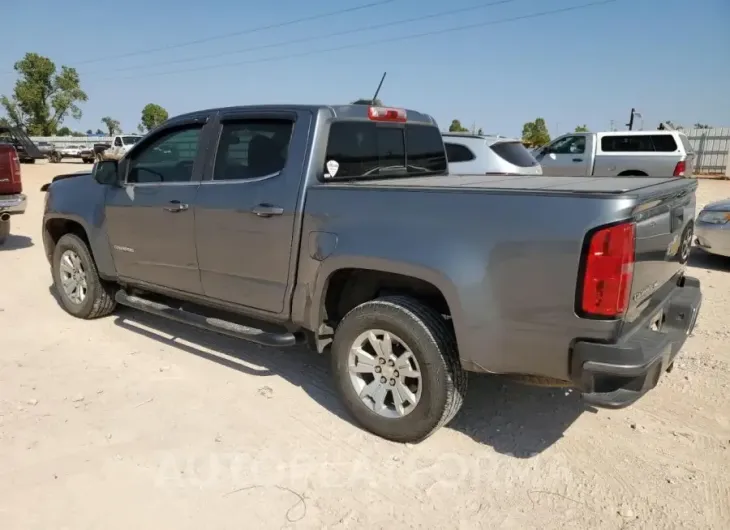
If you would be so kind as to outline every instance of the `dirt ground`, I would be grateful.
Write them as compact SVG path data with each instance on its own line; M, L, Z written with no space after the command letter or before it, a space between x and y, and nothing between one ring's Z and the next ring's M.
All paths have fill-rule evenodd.
M730 510L730 260L694 253L690 272L702 280L705 298L697 329L688 341L673 372L665 375L657 388L632 407L617 411L591 410L570 390L527 387L492 376L472 376L466 405L454 421L419 446L391 444L362 431L348 421L332 390L327 360L310 352L269 350L123 309L112 317L90 322L74 319L59 308L52 293L49 266L44 256L40 231L43 197L38 188L55 174L88 168L79 164L23 166L24 184L30 200L28 213L14 220L12 237L0 254L0 527L4 529L112 529L435 528L529 528L552 529L727 528ZM699 204L730 196L730 182L701 181Z

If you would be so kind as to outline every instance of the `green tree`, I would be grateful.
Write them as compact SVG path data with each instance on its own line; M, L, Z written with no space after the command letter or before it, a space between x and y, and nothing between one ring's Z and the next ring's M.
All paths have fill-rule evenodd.
M483 129L481 128L479 128L477 132L478 135L484 135Z
M64 126L57 130L56 135L59 136L71 136L72 132L69 128Z
M95 133L95 135L99 136L103 136L105 133L101 129L97 129Z
M113 136L117 134L121 133L121 126L119 121L107 116L101 120L107 128L109 136Z
M381 100L377 99L358 99L350 103L354 105L382 106L383 104Z
M0 127L10 127L11 125L11 124L6 117L0 117Z
M141 122L140 126L137 128L142 132L146 132L151 130L158 126L168 119L169 116L167 111L159 105L152 103L145 105L142 111Z
M14 68L18 75L12 96L0 95L0 103L5 109L11 122L27 131L29 135L50 136L55 134L60 124L69 116L75 119L80 119L83 113L77 104L87 101L87 94L81 89L79 75L75 69L63 65L58 73L56 66L49 58L33 53L27 53L24 58L14 64Z
M93 131L92 129L88 129L86 132L86 135L93 135Z
M525 123L522 132L522 141L530 145L537 146L547 145L550 141L550 137L544 118L538 118L534 121Z
M463 127L458 119L453 119L449 128L449 132L469 132L468 128Z
M698 122L694 124L694 128L697 129L708 129L712 128L710 125L704 124Z
M582 124L584 125L579 125L575 127L575 131L574 132L578 133L585 132L589 132L589 130L586 124Z

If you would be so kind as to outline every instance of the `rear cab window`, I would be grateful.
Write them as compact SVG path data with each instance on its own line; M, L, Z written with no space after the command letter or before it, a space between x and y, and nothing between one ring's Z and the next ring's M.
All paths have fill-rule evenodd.
M635 135L617 135L603 136L601 139L601 150L608 153L615 152L625 153L628 152L638 153L645 152L675 152L678 148L677 143L672 135L668 134L640 134Z
M447 174L447 158L441 134L436 124L379 122L367 120L342 120L331 123L326 153L324 172L325 178L392 177L407 176L440 175Z

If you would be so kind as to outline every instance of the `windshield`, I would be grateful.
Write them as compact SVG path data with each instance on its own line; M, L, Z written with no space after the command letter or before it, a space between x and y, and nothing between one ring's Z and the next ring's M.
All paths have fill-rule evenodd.
M391 124L380 124L368 121L343 121L333 123L330 130L324 169L325 176L340 178L350 178L379 176L388 177L445 174L447 170L446 154L440 132L436 126L416 124L397 125Z
M139 136L123 136L122 139L124 145L131 145L135 144L139 141L141 137Z

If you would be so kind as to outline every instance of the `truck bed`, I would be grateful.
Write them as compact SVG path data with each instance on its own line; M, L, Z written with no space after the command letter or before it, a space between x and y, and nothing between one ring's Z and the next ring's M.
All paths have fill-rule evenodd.
M436 188L446 188L487 189L517 191L551 191L567 193L608 194L612 195L629 193L673 181L677 181L678 187L687 180L679 177L572 177L550 176L496 175L450 175L446 176L434 176L415 178L401 178L361 181L357 184L369 186Z

